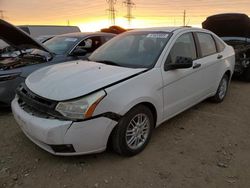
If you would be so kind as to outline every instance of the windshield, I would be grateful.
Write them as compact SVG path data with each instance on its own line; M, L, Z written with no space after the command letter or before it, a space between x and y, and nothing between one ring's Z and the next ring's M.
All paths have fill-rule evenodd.
M65 54L71 49L75 46L78 41L78 38L70 37L66 37L67 36L63 37L55 37L45 42L44 45L53 53L57 55L61 55Z
M122 34L112 39L94 52L88 59L92 61L110 64L120 66L136 68L148 68L153 67L162 51L169 39L169 33L165 32L153 31L149 32L141 31L135 32L130 32Z

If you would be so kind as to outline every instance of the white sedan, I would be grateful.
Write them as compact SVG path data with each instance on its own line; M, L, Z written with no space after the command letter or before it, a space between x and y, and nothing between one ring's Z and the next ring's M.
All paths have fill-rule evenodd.
M221 102L226 95L231 78L234 71L235 59L234 50L214 34L206 30L186 27L177 28L159 28L135 30L119 35L101 47L90 56L88 61L78 60L44 68L32 73L18 89L16 97L11 104L14 116L24 133L36 144L50 153L57 155L77 155L101 152L106 149L108 141L112 143L114 151L122 155L131 156L140 153L149 142L153 129L165 121L209 97L215 102Z

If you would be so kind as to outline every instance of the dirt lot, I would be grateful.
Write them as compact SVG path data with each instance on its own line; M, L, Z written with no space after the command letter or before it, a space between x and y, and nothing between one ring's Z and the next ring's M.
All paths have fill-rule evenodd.
M76 187L141 187L145 188L149 187L188 188L203 188L207 187L211 188L216 187L220 188L229 187L246 188L250 187L250 84L236 81L233 81L228 95L225 101L221 104L212 104L208 102L204 102L198 105L169 121L154 131L153 138L143 153L131 158L123 158L109 151L100 154L76 157L59 157L53 156L39 148L27 139L15 122L11 113L5 110L0 112L0 187L33 187L39 188Z

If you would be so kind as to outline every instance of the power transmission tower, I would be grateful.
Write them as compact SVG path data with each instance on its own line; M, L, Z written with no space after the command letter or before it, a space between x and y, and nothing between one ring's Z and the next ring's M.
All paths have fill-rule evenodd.
M109 5L109 9L106 10L109 12L109 19L111 24L114 25L115 25L115 23L116 11L114 7L116 3L117 0L106 0Z
M126 0L123 2L127 8L127 15L124 17L127 18L129 25L131 25L131 21L134 17L132 15L132 9L135 5L135 3L131 0Z
M5 19L4 13L5 11L4 10L0 10L0 19Z
M186 26L186 10L184 10L183 15L183 26Z

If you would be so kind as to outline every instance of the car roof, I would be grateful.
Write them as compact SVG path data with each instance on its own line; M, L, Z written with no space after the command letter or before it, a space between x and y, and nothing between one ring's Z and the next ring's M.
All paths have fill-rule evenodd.
M195 30L193 29L197 30L206 31L205 29L192 27L188 26L182 26L178 27L159 27L147 28L137 29L129 31L129 32L144 31L156 31L171 32L180 31L191 30Z
M73 33L69 33L55 36L58 37L72 37L79 38L83 38L87 36L94 36L99 35L106 36L104 35L109 36L116 36L116 34L101 32L77 32Z

